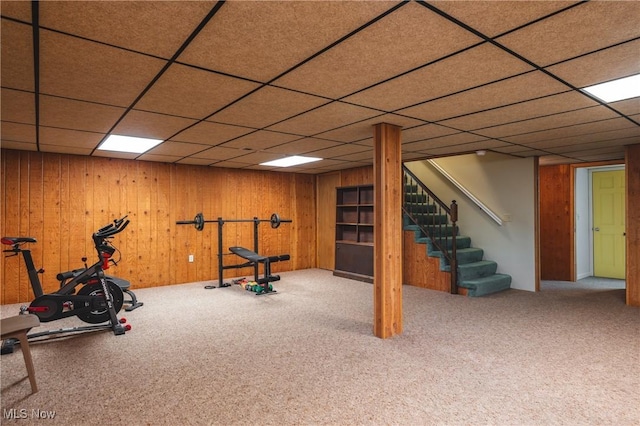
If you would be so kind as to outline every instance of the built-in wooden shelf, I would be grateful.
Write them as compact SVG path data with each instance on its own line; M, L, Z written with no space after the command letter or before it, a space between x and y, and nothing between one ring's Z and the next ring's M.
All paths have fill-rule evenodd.
M334 275L355 279L368 282L373 282L373 275L374 199L373 185L362 185L337 188L336 201L336 254Z

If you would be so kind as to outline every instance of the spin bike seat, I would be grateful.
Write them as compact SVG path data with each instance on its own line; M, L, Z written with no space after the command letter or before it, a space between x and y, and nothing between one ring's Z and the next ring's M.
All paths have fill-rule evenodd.
M29 237L2 237L0 241L3 243L1 244L10 245L14 245L24 243L33 243L37 242L35 238Z

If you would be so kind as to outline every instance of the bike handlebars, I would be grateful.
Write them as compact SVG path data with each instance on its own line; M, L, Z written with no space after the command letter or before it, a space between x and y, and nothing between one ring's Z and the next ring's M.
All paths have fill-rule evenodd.
M103 269L107 269L109 267L109 263L111 256L116 249L108 242L104 240L123 231L128 225L130 221L126 219L128 215L126 215L121 218L115 220L110 224L100 229L92 235L94 244L99 259L102 264Z
M128 215L126 215L121 218L114 220L114 222L100 229L94 234L94 238L104 239L114 235L121 232L126 228L130 221L126 219Z

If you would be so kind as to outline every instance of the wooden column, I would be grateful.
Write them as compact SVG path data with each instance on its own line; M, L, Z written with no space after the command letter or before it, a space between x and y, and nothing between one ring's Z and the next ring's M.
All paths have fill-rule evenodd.
M386 338L402 333L402 253L403 249L402 238L402 172L401 149L401 128L387 123L381 123L374 126L374 288L374 333L377 337Z
M627 305L636 306L640 307L640 144L626 146L625 154L626 186L626 216L625 220L626 228L626 301Z

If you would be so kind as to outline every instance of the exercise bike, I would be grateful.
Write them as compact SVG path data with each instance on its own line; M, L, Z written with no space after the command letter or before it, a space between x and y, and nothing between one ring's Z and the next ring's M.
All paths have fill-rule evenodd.
M118 285L122 292L128 294L130 298L123 301L123 306L126 305L125 311L132 311L144 305L143 302L138 301L137 297L134 292L130 288L130 282L125 280L124 279L109 275L104 275L107 281ZM56 275L56 279L60 281L60 286L61 288L66 285L69 281L89 268L87 264L87 256L81 259L84 264L84 268L76 269L69 271L61 272ZM117 263L115 261L111 260L113 263ZM91 281L95 281L94 277Z
M0 241L12 248L2 251L15 257L22 252L35 298L29 305L21 307L20 314L35 314L41 322L48 322L74 316L89 324L95 324L91 326L65 328L28 335L29 339L63 333L79 332L103 329L111 329L115 335L121 335L132 328L127 324L125 319L118 319L117 315L124 302L123 291L113 278L105 275L104 271L110 267L110 263L118 264L111 258L116 249L110 242L111 238L125 229L129 223L125 216L95 232L92 237L98 257L97 263L82 269L59 274L57 278L61 280L61 287L53 293L44 294L38 274L44 272L42 269L36 270L30 250L20 247L26 243L35 243L36 239L29 237L3 237ZM7 353L13 351L4 346L8 343L4 341L2 353Z

